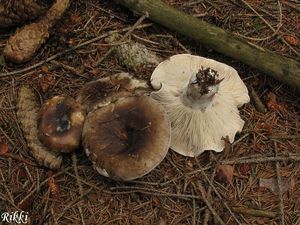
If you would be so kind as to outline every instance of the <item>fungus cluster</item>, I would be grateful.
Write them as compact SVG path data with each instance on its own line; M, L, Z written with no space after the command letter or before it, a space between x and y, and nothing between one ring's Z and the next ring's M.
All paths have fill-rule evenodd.
M126 73L120 73L85 84L79 92L76 100L65 96L56 96L45 102L39 112L37 125L33 124L31 117L21 112L19 114L25 128L27 123L23 117L31 118L31 128L38 129L38 140L34 139L34 143L46 146L53 157L62 152L66 153L73 151L80 146L82 139L82 145L94 168L102 175L113 179L126 181L138 178L146 174L156 167L165 157L169 148L183 155L192 157L197 156L206 150L222 151L225 144L223 139L228 136L230 142L233 142L235 134L243 129L244 121L240 118L238 108L249 101L248 90L235 70L231 67L213 60L186 54L173 56L157 66L151 77L151 84L155 90L148 96L150 89L146 82L138 80ZM25 104L20 104L22 109Z

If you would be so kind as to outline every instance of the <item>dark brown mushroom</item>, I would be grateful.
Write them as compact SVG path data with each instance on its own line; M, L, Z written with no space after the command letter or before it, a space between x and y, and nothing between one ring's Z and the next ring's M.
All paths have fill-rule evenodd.
M77 101L85 108L87 112L91 111L96 108L106 105L122 97L133 96L137 94L145 93L149 88L148 84L144 81L135 79L133 76L127 73L119 73L108 77L97 79L99 80L88 82L90 83L85 84L78 94Z
M170 125L166 115L161 105L150 97L146 96L128 97L119 99L104 107L101 107L89 113L84 124L83 133L83 145L88 156L93 163L96 170L101 174L116 180L122 180L126 181L138 178L146 174L156 167L164 158L168 150L170 142Z
M38 122L39 140L46 146L52 150L56 151L65 152L70 152L76 149L80 145L82 129L85 118L85 113L83 109L80 104L76 102L73 98L69 97L61 96L56 96L46 102L41 108L39 113Z

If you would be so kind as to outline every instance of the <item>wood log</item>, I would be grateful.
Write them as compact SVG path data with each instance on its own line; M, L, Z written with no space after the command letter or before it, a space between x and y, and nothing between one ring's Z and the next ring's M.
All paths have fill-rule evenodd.
M117 0L117 2L137 14L143 14L148 13L151 20L172 30L184 35L210 47L216 51L240 61L252 67L257 69L265 74L270 76L300 91L300 63L293 59L282 56L251 43L242 38L237 36L211 24L200 20L199 19L185 13L176 10L160 0Z

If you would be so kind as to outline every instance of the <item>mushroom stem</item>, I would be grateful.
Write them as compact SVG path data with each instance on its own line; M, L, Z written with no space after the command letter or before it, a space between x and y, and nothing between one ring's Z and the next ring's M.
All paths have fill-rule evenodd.
M183 91L181 95L181 101L185 106L194 110L200 110L204 111L212 105L212 102L216 93L217 93L219 89L219 85L218 84L208 87L210 88L206 91L208 92L203 92L203 88L198 82L196 75L194 74L191 78L187 86Z
M212 102L214 96L208 97L201 95L197 89L198 88L191 88L193 87L189 84L181 96L181 100L183 104L184 105L194 110L200 110L204 111L209 107L211 106Z

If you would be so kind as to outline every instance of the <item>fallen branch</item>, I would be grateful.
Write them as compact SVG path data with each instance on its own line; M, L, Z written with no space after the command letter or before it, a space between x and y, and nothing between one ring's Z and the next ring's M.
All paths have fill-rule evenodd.
M160 0L118 0L118 2L135 13L142 14L148 13L150 19L168 28L204 44L219 52L243 62L278 80L295 88L300 91L300 63L292 59L278 55L270 51L264 49L256 45L234 35L222 29L208 23L200 20L192 16L176 10Z
M242 214L249 215L257 217L275 218L277 217L277 214L274 212L267 211L263 210L247 208L243 207L233 206L232 209L233 212Z

